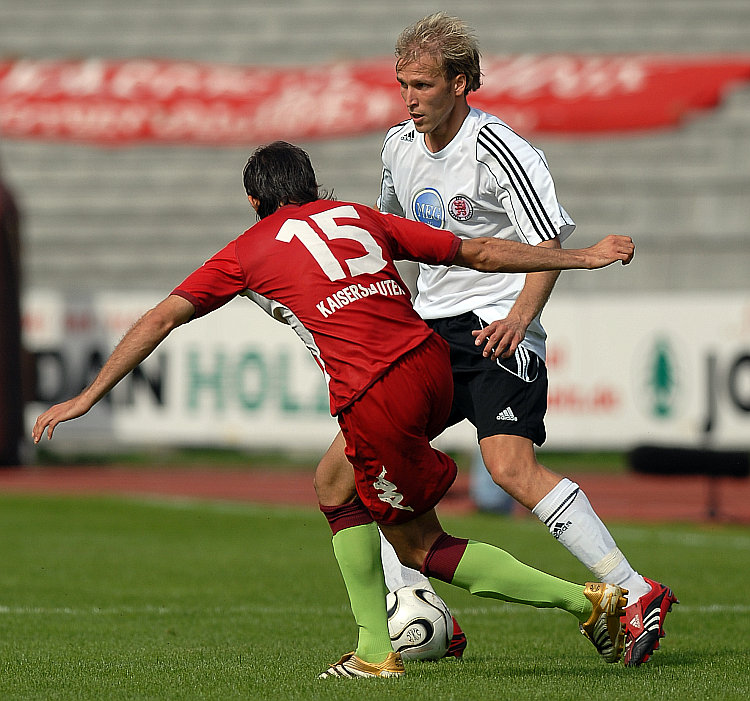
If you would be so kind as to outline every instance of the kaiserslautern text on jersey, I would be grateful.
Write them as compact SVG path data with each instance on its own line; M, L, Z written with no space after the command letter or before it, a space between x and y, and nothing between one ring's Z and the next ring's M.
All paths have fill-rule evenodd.
M235 296L257 294L288 309L294 317L293 327L315 358L328 382L332 413L336 414L357 398L400 357L423 342L432 333L413 309L407 289L393 263L398 258L439 264L453 261L461 242L454 234L352 203L320 200L304 205L288 205L267 216L212 257L173 291L195 305L197 318L225 304Z

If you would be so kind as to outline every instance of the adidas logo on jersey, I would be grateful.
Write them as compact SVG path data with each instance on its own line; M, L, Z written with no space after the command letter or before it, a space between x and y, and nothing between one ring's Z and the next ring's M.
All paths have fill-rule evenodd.
M413 142L415 137L415 132L416 131L412 130L405 134L400 137L400 140L409 142Z
M510 407L507 407L496 416L496 420L506 421L510 421L514 422L518 420Z

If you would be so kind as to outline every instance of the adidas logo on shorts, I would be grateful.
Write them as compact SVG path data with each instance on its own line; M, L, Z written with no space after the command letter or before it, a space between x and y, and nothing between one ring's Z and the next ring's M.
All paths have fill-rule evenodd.
M510 407L507 407L499 413L496 417L497 420L506 421L510 421L514 422L518 420Z

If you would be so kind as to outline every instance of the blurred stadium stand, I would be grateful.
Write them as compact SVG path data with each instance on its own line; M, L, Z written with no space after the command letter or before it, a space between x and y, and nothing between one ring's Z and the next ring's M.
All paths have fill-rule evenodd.
M239 176L252 144L246 148L142 147L115 149L48 142L1 140L0 155L25 215L25 284L31 288L49 288L71 294L101 289L169 290L206 257L253 222ZM637 241L640 257L627 273L614 268L595 275L563 275L557 291L590 292L620 290L747 289L750 247L750 85L734 91L717 110L695 116L678 129L617 138L612 136L583 139L534 138L547 154L564 205L580 225L574 242L583 246L605 233L630 233ZM403 26L437 8L433 2L384 0L366 5L342 0L257 1L117 0L3 0L0 23L0 58L164 58L253 65L307 64L390 55L395 37ZM483 54L648 52L689 54L747 52L750 46L750 2L746 0L573 0L504 0L500 2L466 0L443 5L477 27ZM321 183L342 198L374 203L379 183L379 154L382 132L362 137L302 144L311 152Z

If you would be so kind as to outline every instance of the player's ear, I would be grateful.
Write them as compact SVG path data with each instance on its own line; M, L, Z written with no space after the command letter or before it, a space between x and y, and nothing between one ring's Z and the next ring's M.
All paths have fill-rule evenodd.
M465 74L458 74L453 80L453 84L454 94L458 97L466 94L467 83L467 79Z
M260 204L260 200L256 198L249 194L248 199L251 205L256 212L258 211Z

